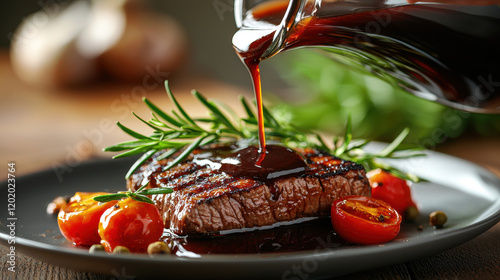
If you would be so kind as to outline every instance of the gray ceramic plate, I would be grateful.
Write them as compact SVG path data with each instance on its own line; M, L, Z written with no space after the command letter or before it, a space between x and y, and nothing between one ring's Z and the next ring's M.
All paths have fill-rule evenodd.
M75 248L60 236L55 217L45 213L46 206L55 196L72 194L76 191L96 191L124 189L124 174L132 162L128 160L102 161L89 162L68 168L60 181L54 171L50 170L16 179L16 227L15 232L16 252L58 265L75 269L124 277L131 276L166 276L176 278L246 278L269 277L285 279L302 279L306 276L313 277L335 276L402 262L439 252L462 243L475 237L500 221L500 179L481 167L456 158L429 151L429 157L399 162L400 167L411 170L430 182L416 184L413 188L414 196L422 212L416 223L405 224L397 238L392 242L379 246L349 246L326 250L322 245L329 240L318 240L318 249L313 251L236 255L206 255L198 257L178 257L169 255L153 258L143 255L124 255L89 254L86 249ZM9 239L7 201L7 182L3 182L0 187L1 196L0 207L0 243L6 246ZM449 219L446 228L437 230L427 225L421 232L416 229L418 224L426 225L428 213L438 209L447 212Z

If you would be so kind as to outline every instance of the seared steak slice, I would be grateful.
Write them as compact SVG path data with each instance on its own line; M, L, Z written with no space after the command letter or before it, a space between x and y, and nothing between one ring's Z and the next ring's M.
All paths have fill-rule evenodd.
M312 149L297 150L307 159L308 168L302 176L283 178L270 181L261 181L251 178L231 176L207 165L199 165L191 158L167 171L162 171L162 167L166 166L170 160L150 160L135 172L128 181L128 189L136 190L149 179L151 187L165 187L174 189L174 193L152 196L164 219L165 226L178 235L193 234L212 234L227 230L267 226L279 222L292 221L300 218L328 216L332 202L338 198L349 195L370 195L371 190L362 165L339 159ZM204 151L198 150L198 154Z

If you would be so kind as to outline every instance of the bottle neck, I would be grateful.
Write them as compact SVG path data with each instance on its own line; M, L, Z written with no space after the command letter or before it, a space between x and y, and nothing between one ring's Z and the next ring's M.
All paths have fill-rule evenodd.
M290 0L286 11L284 16L282 20L278 26L276 26L276 32L274 33L274 37L270 45L267 49L262 55L261 60L269 58L276 54L283 48L285 40L290 32L302 18L313 15L313 8L316 4L321 3L321 0Z
M275 28L274 37L269 47L262 55L261 60L269 58L273 56L282 50L285 42L292 29L304 18L315 16L320 17L326 16L330 17L369 11L404 5L408 5L407 0L352 0L348 1L328 0L293 0L287 1L283 1L288 2L288 6L282 20ZM237 2L243 0L236 0Z

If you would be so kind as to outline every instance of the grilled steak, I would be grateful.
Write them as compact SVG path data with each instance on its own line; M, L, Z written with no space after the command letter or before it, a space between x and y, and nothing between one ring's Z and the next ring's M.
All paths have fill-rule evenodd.
M166 228L179 235L192 234L210 234L228 230L266 226L281 222L292 221L300 218L328 216L332 202L337 198L348 195L370 195L371 190L362 165L339 159L312 149L296 150L306 158L307 170L299 176L280 178L273 180L262 180L246 177L236 177L229 175L210 165L203 165L192 156L182 163L167 171L162 171L162 167L166 166L171 160L151 160L139 168L128 180L128 189L135 190L148 180L150 181L149 187L166 187L175 189L173 193L151 196L163 217ZM199 149L194 154L202 154L205 150Z

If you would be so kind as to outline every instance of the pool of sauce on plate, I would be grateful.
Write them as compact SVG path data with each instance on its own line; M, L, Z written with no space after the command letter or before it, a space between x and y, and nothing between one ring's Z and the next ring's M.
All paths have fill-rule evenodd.
M254 230L249 232L195 237L191 236L187 237L180 237L173 234L166 234L163 238L164 241L171 244L173 252L179 256L195 256L192 254L243 254L276 253L293 252L309 250L318 250L330 248L338 248L347 244L340 238L334 232L329 218L322 218L291 225L283 225L277 224L273 229L259 230Z

